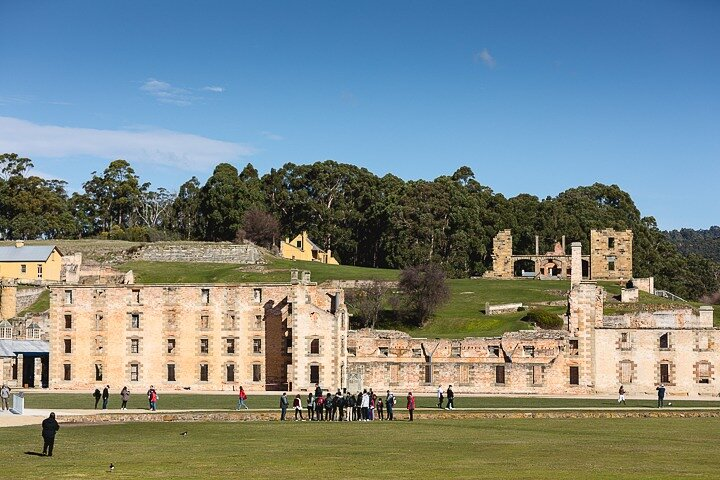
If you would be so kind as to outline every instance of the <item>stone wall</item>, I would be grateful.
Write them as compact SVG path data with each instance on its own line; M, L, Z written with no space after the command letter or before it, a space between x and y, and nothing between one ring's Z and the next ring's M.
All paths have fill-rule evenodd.
M158 242L144 245L131 253L130 258L134 260L165 262L199 262L245 264L264 264L264 258L260 249L252 244L208 243L191 242L183 243Z
M493 247L492 254L493 266L492 271L486 272L485 276L495 278L512 278L514 275L514 267L512 259L512 233L510 229L506 229L499 232L493 239Z
M590 241L590 270L591 279L621 279L628 280L632 278L632 250L633 234L632 230L617 231L612 229L591 230Z
M21 312L36 302L40 296L46 289L42 287L32 287L30 288L23 288L17 289L16 298L16 309L17 313Z

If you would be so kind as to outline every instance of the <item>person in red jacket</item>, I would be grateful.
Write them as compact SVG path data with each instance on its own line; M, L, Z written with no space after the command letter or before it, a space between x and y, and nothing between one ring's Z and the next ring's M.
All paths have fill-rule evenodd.
M238 401L237 405L236 410L239 410L244 407L245 409L249 409L249 408L245 403L246 398L247 400L247 396L242 386L240 386L239 389Z
M415 399L412 393L413 392L409 392L407 398L407 409L409 413L409 421L413 421L413 415L415 407Z

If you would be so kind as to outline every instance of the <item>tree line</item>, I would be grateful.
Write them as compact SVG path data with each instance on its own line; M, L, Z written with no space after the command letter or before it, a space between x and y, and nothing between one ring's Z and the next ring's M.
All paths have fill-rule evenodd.
M308 165L288 163L261 176L250 163L241 170L227 163L218 164L204 185L194 176L173 192L141 181L127 160L114 160L101 172L92 172L82 191L68 195L63 181L43 179L28 173L33 161L14 154L0 154L0 235L4 238L105 238L144 241L167 240L252 241L269 247L306 229L316 243L332 252L341 263L369 267L398 268L429 264L439 264L450 277L479 276L491 267L492 239L500 229L512 228L515 253L533 253L536 234L541 237L541 248L549 252L561 235L588 246L590 229L632 229L634 233L633 273L638 277L655 276L657 287L669 290L684 298L696 299L720 290L720 267L715 262L695 254L683 255L659 229L653 217L643 217L628 194L615 185L597 184L568 189L554 197L539 198L525 193L508 199L478 181L469 166L431 180L406 181L390 174L380 177L364 168L327 160Z

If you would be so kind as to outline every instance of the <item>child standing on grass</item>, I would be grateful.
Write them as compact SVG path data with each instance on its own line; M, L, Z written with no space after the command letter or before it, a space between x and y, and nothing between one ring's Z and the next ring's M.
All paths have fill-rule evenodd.
M315 402L314 399L313 392L309 392L308 395L307 401L308 417L310 421L314 421L314 406Z
M376 402L376 408L379 421L380 420L384 420L384 412L383 401L381 396L378 396Z
M409 415L409 421L413 422L413 417L415 406L415 399L412 393L413 392L409 392L407 398L407 408Z

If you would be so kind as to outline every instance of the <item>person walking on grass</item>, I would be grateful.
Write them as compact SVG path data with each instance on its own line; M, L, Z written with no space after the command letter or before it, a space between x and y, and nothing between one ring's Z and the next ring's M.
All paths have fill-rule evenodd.
M621 404L626 405L625 396L626 391L625 390L623 385L621 385L618 392L618 404L623 403Z
M449 385L447 391L446 390L447 401L447 405L446 409L451 410L455 409L454 408L454 393L452 389L452 385Z
M407 398L407 408L409 415L409 421L413 422L413 416L415 408L415 399L412 393L413 392L409 392Z
M55 418L55 414L56 413L52 412L47 419L43 420L42 425L42 435L44 442L43 451L43 455L46 455L52 458L54 445L55 436L60 427L58 423Z
M108 402L109 398L109 385L105 385L107 386L103 389L102 395L102 399L103 403L102 404L102 408L103 410L107 409Z
M438 386L437 395L438 402L437 403L437 407L441 409L443 408L443 403L444 399L443 395L443 391L441 386Z
M240 410L242 408L249 409L249 407L245 404L245 400L247 400L247 396L242 386L240 386L239 389L238 400L236 408L236 410Z
M300 394L297 394L294 400L293 405L295 412L295 421L297 421L299 416L301 421L304 421L303 415L303 411L302 402Z
M663 384L661 384L657 387L656 387L658 398L658 408L662 408L664 405L664 400L666 389Z
M287 420L286 419L286 412L289 404L287 396L285 392L284 391L280 398L280 402L281 416L280 420L283 421Z
M120 394L122 402L121 406L121 410L127 410L127 403L129 399L130 395L130 392L127 386L124 386Z
M9 410L8 400L11 389L9 388L7 384L3 383L2 387L0 389L0 399L2 403L2 410Z

